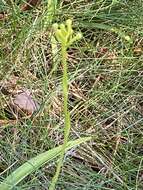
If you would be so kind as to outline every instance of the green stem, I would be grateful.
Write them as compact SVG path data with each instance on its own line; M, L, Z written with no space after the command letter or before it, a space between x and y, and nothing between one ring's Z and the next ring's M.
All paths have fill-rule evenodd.
M68 81L67 64L67 50L65 45L62 45L61 49L63 70L63 89L64 105L64 113L65 119L64 136L64 140L61 152L60 158L58 163L56 172L52 180L52 182L49 188L49 190L54 190L55 188L56 183L58 179L61 169L63 165L63 162L66 148L67 144L70 131L70 114L68 110Z
M50 26L48 25L52 23L56 9L57 5L57 0L48 0L47 9L47 13L45 18L44 27L43 31L44 29L44 31L47 30L47 27Z

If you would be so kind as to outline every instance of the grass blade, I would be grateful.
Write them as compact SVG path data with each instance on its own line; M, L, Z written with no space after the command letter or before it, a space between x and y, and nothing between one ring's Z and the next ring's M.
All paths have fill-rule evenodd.
M79 25L78 23L79 27L83 28L96 29L96 28L99 29L106 30L114 33L118 35L122 38L129 42L130 43L132 43L132 41L131 37L121 30L115 27L109 25L98 23L90 23L90 24L86 22L81 22Z
M38 169L40 167L49 161L53 160L55 158L60 155L62 149L62 145L61 145L57 147L43 153L42 153L35 157L31 159L18 168L5 179L0 185L0 190L10 190L14 187L27 176ZM80 144L90 140L92 138L88 137L84 137L86 138L80 138L76 140L72 141L69 141L66 148L66 151Z

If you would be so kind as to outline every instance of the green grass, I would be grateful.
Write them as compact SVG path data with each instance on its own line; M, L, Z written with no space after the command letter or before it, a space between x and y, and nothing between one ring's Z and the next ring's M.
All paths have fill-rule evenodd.
M85 136L94 136L94 141L84 144L67 152L64 161L64 166L60 175L57 186L57 190L91 190L113 189L120 190L141 190L143 186L143 120L143 39L143 8L142 1L128 0L118 1L114 4L108 0L88 1L84 0L70 1L60 1L57 8L53 22L48 26L47 31L43 31L47 6L47 0L43 1L39 7L24 13L20 13L16 2L13 8L7 5L0 4L0 8L7 10L9 13L9 18L4 21L0 21L0 79L3 84L6 79L12 80L13 75L18 75L17 88L26 88L31 89L33 95L41 104L40 112L36 114L31 118L19 119L14 125L9 119L4 111L5 105L10 100L10 95L4 95L1 91L0 102L0 114L1 120L7 119L10 123L0 126L0 181L1 181L26 161L35 156L59 145L63 143L64 116L62 109L62 69L59 54L53 60L57 60L57 66L53 65L50 30L54 22L60 23L70 18L74 21L74 30L82 32L83 38L80 42L76 43L68 50L69 80L69 98L68 105L71 117L71 129L70 140ZM17 186L18 190L48 189L51 180L55 173L57 162L55 159L30 175ZM126 41L124 36L129 35L133 42ZM116 28L118 32L113 32L111 28Z

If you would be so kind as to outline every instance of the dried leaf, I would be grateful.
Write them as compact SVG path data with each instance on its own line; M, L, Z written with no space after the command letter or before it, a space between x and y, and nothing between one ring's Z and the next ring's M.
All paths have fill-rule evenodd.
M27 3L23 4L21 8L22 11L30 10L31 8L39 4L41 0L28 0Z
M21 11L25 11L29 10L38 5L41 1L42 0L27 0L27 3L24 3L21 7ZM2 20L7 19L9 15L6 13L0 12L0 20Z
M13 74L12 76L7 79L9 80L2 80L0 83L0 91L5 95L13 94L17 89L18 85L17 84L18 79L19 81L19 77L14 76Z
M17 121L15 120L0 120L0 127L2 127L8 125L15 125Z

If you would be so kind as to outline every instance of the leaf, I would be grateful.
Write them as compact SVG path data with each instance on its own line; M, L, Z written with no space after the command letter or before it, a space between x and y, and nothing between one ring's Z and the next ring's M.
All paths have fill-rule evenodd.
M31 159L18 168L5 179L0 185L0 190L10 190L14 187L21 181L30 174L38 169L46 163L52 160L58 156L60 155L62 149L62 145L61 145L57 147L43 153L42 153L35 157ZM66 150L67 151L72 148L78 145L87 141L91 140L91 137L83 137L85 138L80 138L76 140L72 141L69 141L67 145Z

